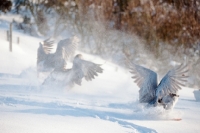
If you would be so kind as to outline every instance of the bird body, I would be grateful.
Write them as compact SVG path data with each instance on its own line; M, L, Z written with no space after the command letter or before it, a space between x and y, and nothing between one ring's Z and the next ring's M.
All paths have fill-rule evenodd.
M73 61L73 65L71 69L62 70L56 69L50 73L50 74L47 78L43 83L43 85L52 86L52 84L61 87L69 88L73 87L74 84L81 85L82 80L85 76L85 80L90 81L96 77L94 76L98 76L98 73L102 73L103 71L99 64L96 64L92 62L88 61L82 59L82 55L81 54L77 54L79 55L76 55Z
M173 108L178 98L177 95L178 92L187 80L188 74L188 70L187 66L181 65L175 68L170 70L162 79L158 85L157 84L157 74L153 71L144 67L137 65L133 63L130 63L130 67L131 71L130 72L135 76L131 77L135 80L134 81L138 86L140 88L139 93L139 102L143 103L147 103L155 106L160 105L164 105L162 106L166 109L170 109Z
M164 96L160 102L160 104L162 104L165 109L170 110L168 109L173 109L178 100L179 95L178 97L178 95L170 94L165 96Z
M41 42L40 43L37 54L37 68L38 72L50 71L54 69L60 69L60 68L64 69L64 68L67 64L67 62L72 55L74 54L79 42L79 39L76 36L62 40L58 42L57 47L55 51L56 52L53 52L54 46L55 48L54 40L48 39Z
M70 38L59 41L55 52L52 52L53 46L54 41L52 41L48 39L40 43L38 50L38 56L37 63L38 71L40 72L49 71L50 73L47 78L46 78L42 84L44 86L54 87L52 86L60 87L64 87L71 88L75 84L81 85L82 79L84 78L88 81L90 81L96 77L94 76L98 76L98 73L102 73L103 71L99 64L96 64L92 62L84 60L83 59L81 54L77 54L74 58L73 63L73 65L71 69L66 69L67 62L68 58L74 54L79 42L79 39L75 36Z

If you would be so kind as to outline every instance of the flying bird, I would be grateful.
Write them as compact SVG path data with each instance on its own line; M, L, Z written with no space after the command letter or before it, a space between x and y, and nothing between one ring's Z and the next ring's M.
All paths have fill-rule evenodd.
M71 69L61 70L63 69L54 69L50 74L45 80L43 83L43 85L52 86L69 88L73 87L74 84L81 85L82 79L84 78L87 80L85 81L90 81L93 79L95 79L95 76L98 76L98 73L102 73L103 71L100 64L96 64L92 62L84 60L81 54L77 54L74 58L73 63L73 65Z
M67 64L66 62L68 61L70 56L74 56L72 55L74 54L79 42L79 39L75 36L73 36L73 37L62 40L58 42L57 47L55 52L53 51L55 46L54 41L55 40L51 40L51 38L48 39L41 42L40 41L39 47L37 53L37 70L38 72L42 72L51 71L55 69L64 69L64 68Z
M188 74L188 69L187 65L184 65L182 64L170 70L162 79L158 85L157 82L157 74L153 71L144 67L137 65L133 63L129 63L130 69L132 71L129 71L133 74L132 79L133 77L134 81L138 86L140 88L139 93L139 102L142 103L147 103L150 105L155 105L153 106L161 105L166 109L173 109L178 99L179 95L177 95L177 92L182 88L180 87L186 85L183 83L187 82Z

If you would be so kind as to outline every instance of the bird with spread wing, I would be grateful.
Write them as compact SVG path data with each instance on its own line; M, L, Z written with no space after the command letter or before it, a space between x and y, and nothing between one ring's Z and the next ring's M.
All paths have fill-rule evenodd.
M134 75L131 77L135 80L134 81L138 86L140 88L139 93L139 102L143 103L147 103L154 106L161 105L166 109L173 109L178 99L179 95L177 95L178 92L181 88L182 85L183 87L185 82L186 83L188 76L188 69L187 65L184 65L182 64L170 70L162 79L158 85L157 82L157 74L153 71L144 67L137 65L133 63L130 63L130 72Z
M38 49L38 66L42 64L42 69L37 69L40 70L46 70L46 68L51 68L52 70L46 79L44 80L43 85L48 86L64 87L71 88L75 84L81 85L82 79L84 78L88 81L90 81L96 77L94 76L98 76L98 73L102 73L103 71L100 64L96 64L92 62L84 60L81 54L77 54L74 58L73 63L73 65L71 69L67 69L65 68L67 63L66 63L69 58L69 57L73 55L76 49L78 44L78 40L77 37L73 37L68 39L62 40L59 42L55 53L52 52L53 42L54 41L46 40L42 43L40 43L40 47Z
M53 51L55 46L54 42L55 41L50 38L41 42L40 43L37 54L37 68L38 72L52 71L54 69L64 69L64 67L68 64L66 63L69 59L69 57L74 55L75 51L78 46L79 40L76 36L74 36L60 41L58 42L57 47L55 52Z
M86 81L90 81L96 78L94 77L99 75L98 74L98 73L102 73L103 71L100 64L96 64L92 62L84 60L81 54L77 54L74 58L73 63L73 65L71 69L62 70L56 69L50 73L50 74L47 78L43 83L43 85L47 85L64 87L69 88L73 87L74 84L81 85L82 80L84 77Z

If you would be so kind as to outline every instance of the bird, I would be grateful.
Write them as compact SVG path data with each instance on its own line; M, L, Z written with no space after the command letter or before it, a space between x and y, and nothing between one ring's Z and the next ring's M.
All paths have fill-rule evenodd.
M57 45L56 51L54 52L55 41L50 38L47 39L39 43L39 47L37 51L37 69L38 73L41 72L49 72L55 69L64 69L65 66L66 68L67 62L71 56L73 56L78 46L79 40L79 38L75 36L59 41Z
M68 88L71 88L75 85L73 84L81 85L82 79L84 78L87 80L85 81L90 81L96 78L94 77L99 75L98 74L98 73L102 73L103 71L100 64L96 64L94 63L83 59L83 57L81 54L77 54L74 58L72 68L64 70L60 69L54 69L50 74L44 81L43 84L44 86Z
M55 42L52 41L48 42L49 39L48 39L44 41L39 43L39 47L37 51L37 69L38 73L41 72L49 71L49 70L53 68L54 64L55 63L50 60L53 58L54 58L54 54L50 54L49 51L50 53L50 49L45 49L48 44L50 48L51 47L54 45L51 45Z
M96 77L94 76L98 76L98 73L102 73L103 71L100 64L96 64L92 62L84 60L82 55L78 54L74 57L73 64L72 68L68 69L66 69L67 61L75 52L79 42L79 39L75 36L73 36L73 37L62 40L57 44L57 48L54 54L53 52L54 40L53 42L50 38L40 42L40 44L38 49L37 64L38 72L43 72L50 71L50 73L47 77L43 82L42 84L43 86L54 87L60 87L71 88L75 85L73 84L81 85L82 79L85 77L86 81L90 81Z
M157 84L157 73L149 69L131 62L129 64L130 73L133 74L132 78L139 88L139 102L142 103L146 103L149 105L157 106L160 105L164 107L167 110L173 109L178 99L179 95L178 96L177 92L183 88L180 87L184 86L187 81L189 68L188 70L187 65L182 64L173 68L174 69L169 70L166 75L162 78L159 84Z

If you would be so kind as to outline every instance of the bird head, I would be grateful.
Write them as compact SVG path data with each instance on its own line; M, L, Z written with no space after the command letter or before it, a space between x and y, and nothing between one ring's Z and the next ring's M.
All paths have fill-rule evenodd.
M77 54L75 57L75 59L83 59L83 56L81 54Z
M82 59L82 55L81 54L77 54L74 58L73 63L73 67L77 67L78 65L78 68L81 64Z
M42 42L39 42L39 45L43 46L44 44L43 40Z

